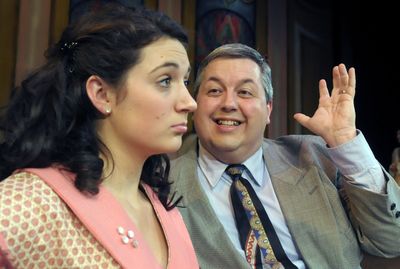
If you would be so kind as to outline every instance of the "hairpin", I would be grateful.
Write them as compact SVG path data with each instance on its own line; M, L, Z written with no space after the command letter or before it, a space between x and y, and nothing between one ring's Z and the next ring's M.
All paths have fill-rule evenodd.
M67 61L67 65L66 69L68 73L73 73L75 68L74 67L74 50L78 44L78 42L72 41L67 41L69 42L65 42L60 46L60 50L63 55L66 56Z
M78 42L70 41L68 42L63 43L63 44L60 49L62 52L67 53L71 52L78 44Z

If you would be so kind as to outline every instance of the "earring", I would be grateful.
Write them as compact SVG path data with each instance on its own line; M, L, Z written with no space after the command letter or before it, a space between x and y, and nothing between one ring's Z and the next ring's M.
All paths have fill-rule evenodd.
M110 114L111 113L111 109L108 105L106 106L105 106L104 110L106 114Z

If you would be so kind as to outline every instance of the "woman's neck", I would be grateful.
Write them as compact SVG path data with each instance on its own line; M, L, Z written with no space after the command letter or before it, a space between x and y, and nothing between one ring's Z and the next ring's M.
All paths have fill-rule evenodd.
M111 158L103 158L104 162L103 177L105 178L101 185L111 192L116 199L120 200L125 200L131 202L129 203L138 204L139 200L142 200L142 195L143 195L139 189L140 179L144 162L146 160L140 159L128 158L122 158L122 156L113 154L113 156L120 156L113 158L113 162L110 162Z

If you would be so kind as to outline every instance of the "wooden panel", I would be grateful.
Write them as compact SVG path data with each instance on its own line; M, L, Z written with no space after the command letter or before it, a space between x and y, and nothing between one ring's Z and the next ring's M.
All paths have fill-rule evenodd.
M298 25L295 26L294 43L294 53L292 70L293 86L289 91L288 102L290 105L289 114L292 115L297 112L301 112L311 117L318 106L319 93L318 82L322 77L323 78L330 82L331 78L330 66L328 66L330 55L326 55L329 45L324 42L317 36ZM309 133L309 131L293 121L292 128L292 132L297 133Z
M180 0L159 0L158 7L159 11L160 11L166 14L177 22L180 23L181 23L181 11L182 1Z
M191 62L192 70L189 79L192 83L190 84L189 88L192 92L192 87L194 83L195 75L194 71L195 57L195 40L196 34L195 27L196 23L195 19L196 9L196 0L185 0L182 4L182 24L186 31L188 35L189 44L188 49L188 53L190 64Z
M255 22L256 20L255 31L255 49L268 59L268 54L267 52L268 48L267 44L268 28L267 29L268 23L267 19L268 17L267 2L264 0L257 0L256 3L256 15ZM270 136L267 134L270 132L269 127L267 127L264 136L266 137Z
M158 0L144 0L144 6L147 8L154 10L158 10Z
M48 46L49 34L49 28L51 5L51 0L32 1L28 0L20 0L20 9L19 20L18 35L17 56L16 69L15 84L19 85L22 79L31 71L45 62L44 53Z
M267 20L269 16L267 2L264 0L257 0L256 3L256 23L255 36L256 44L255 48L261 53L264 55L267 55L267 46L268 26L268 22Z
M268 128L268 132L267 137L274 138L287 134L287 120L288 116L287 107L287 46L287 0L270 0L268 3L268 41L267 39L268 47L268 61L272 70L272 83L274 88L273 109L271 117L271 122Z
M18 27L18 7L19 1L9 0L0 1L0 25L1 23L0 32L0 91L0 106L4 105L7 103L11 91L14 86L14 75L16 52L16 35Z
M293 115L297 112L301 112L311 117L318 106L319 93L318 88L318 81L322 78L327 79L328 83L328 88L331 88L331 69L333 66L333 49L332 51L333 37L332 14L331 1L325 1L321 2L306 0L293 0L288 2L288 94L287 98L288 110L288 133L310 133L293 119Z
M69 11L70 1L68 0L52 0L51 5L51 11L50 28L49 45L56 43L61 38L61 34L68 24L69 20Z
M196 34L195 27L196 23L195 19L196 9L196 0L183 0L182 3L182 24L186 31L187 32L189 44L188 45L188 54L189 60L191 64L192 70L190 74L189 81L192 81L189 85L189 91L193 94L193 88L195 77L194 67L195 61L195 40ZM193 121L191 120L192 112L189 116L189 133L193 131Z

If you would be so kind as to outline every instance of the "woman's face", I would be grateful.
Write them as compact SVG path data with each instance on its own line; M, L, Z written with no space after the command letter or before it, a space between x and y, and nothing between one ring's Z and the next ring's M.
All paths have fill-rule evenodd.
M138 63L127 72L124 84L120 90L115 92L111 102L111 112L105 120L102 137L107 146L113 151L124 151L128 154L143 154L144 157L161 153L170 153L178 150L182 142L182 135L187 131L188 113L196 110L196 104L186 87L190 70L190 65L185 48L179 41L169 38L162 38L143 48Z

